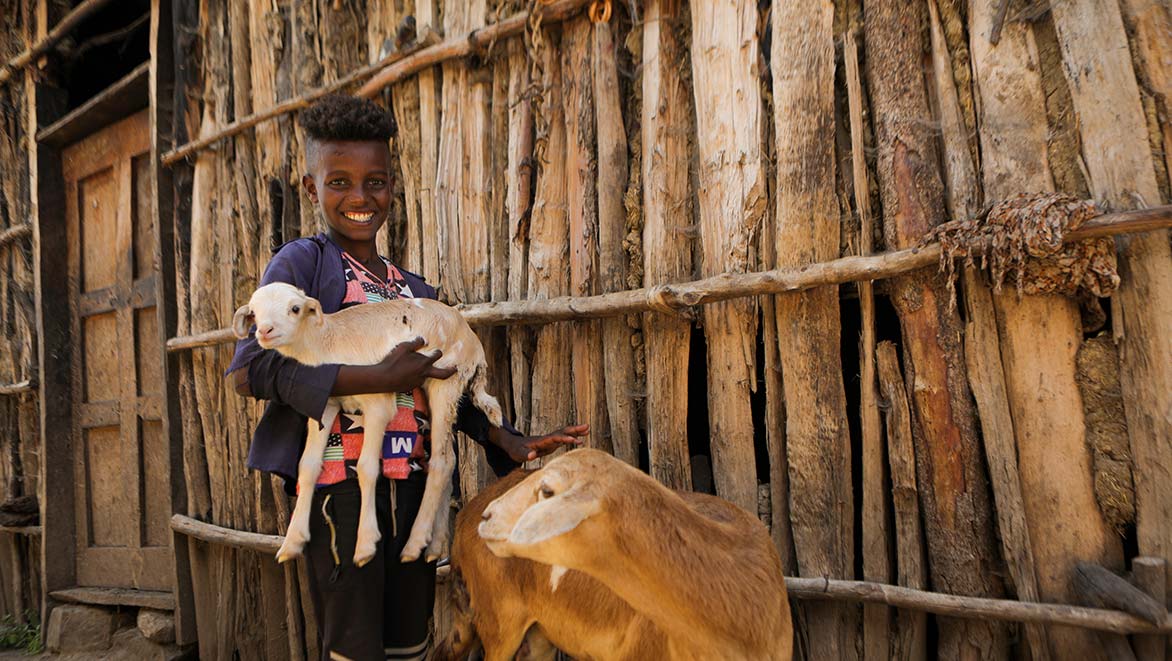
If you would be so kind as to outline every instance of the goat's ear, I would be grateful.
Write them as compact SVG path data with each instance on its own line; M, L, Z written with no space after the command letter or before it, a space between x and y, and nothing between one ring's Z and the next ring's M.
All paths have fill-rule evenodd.
M246 304L238 308L234 314L232 327L235 335L238 339L243 339L247 337L249 332L249 327L254 323L254 316L251 311L250 307Z
M567 493L563 496L538 502L528 508L515 523L509 535L508 543L519 546L527 546L540 543L571 531L588 518L601 510L599 500L584 493L575 494Z
M324 321L320 304L316 299L308 298L304 306L305 313L308 317L313 319L316 324L320 326Z

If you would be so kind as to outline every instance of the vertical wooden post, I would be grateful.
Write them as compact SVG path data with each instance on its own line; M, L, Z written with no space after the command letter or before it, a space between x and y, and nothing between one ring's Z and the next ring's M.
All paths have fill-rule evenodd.
M533 172L533 117L530 103L523 96L529 86L529 66L520 40L510 40L507 47L509 65L508 102L509 107L507 169L506 173L508 226L508 299L519 300L527 297L528 259L528 240L531 216ZM507 330L510 358L510 372L514 410L514 423L521 432L530 430L531 414L530 369L531 331L523 327L511 327Z
M762 105L756 71L759 54L756 4L749 0L735 0L693 5L691 50L697 133L699 218L702 251L700 274L704 276L752 270L757 264L752 238L759 233L766 208L765 172L762 166ZM758 313L756 299L745 298L704 307L703 318L708 349L708 414L716 494L753 512L757 505L757 480L750 392L756 385L756 346ZM727 106L733 99L737 105L735 112Z
M899 315L904 339L905 375L912 398L913 436L916 444L920 494L924 511L933 587L943 592L994 597L1004 594L1002 582L987 569L999 563L993 536L992 509L982 464L980 442L963 360L960 323L936 274L917 273L890 280L891 296ZM866 4L864 21L870 91L875 120L878 152L877 166L884 209L884 229L888 250L911 247L944 215L944 197L919 53L925 50L923 31L926 17L923 4L878 0ZM1003 625L985 622L940 619L940 655L952 658L1006 658L1009 638Z
M421 252L421 273L436 287L441 286L438 251L438 235L436 211L436 190L438 130L439 105L437 101L437 80L435 68L427 68L417 75L419 90L420 182L419 188ZM438 28L435 0L417 0L415 8L417 36L422 36L426 30Z
M887 583L891 581L888 547L888 522L886 493L887 473L877 391L875 356L875 315L872 281L858 282L862 328L860 343L860 411L862 440L863 580ZM869 256L873 251L873 222L865 155L863 103L857 44L853 30L845 34L843 51L850 127L853 187L856 207L860 221L860 254ZM889 658L891 610L880 605L864 605L864 657L867 661Z
M924 563L924 551L920 517L919 499L909 405L895 345L890 342L882 342L877 346L876 355L879 386L885 406L887 435L894 514L897 557L897 580L899 585L915 589L926 589L928 582L928 573ZM896 613L896 633L891 646L891 658L921 661L927 658L927 622L925 613L904 610Z
M568 239L566 172L566 129L562 100L563 90L561 60L558 54L558 42L553 31L543 27L544 99L541 111L548 124L548 141L540 168L531 219L528 262L529 270L528 296L531 300L568 295L569 281L565 260L569 250ZM567 323L555 323L538 328L532 376L531 430L535 433L544 433L566 424L572 413L572 399L567 359L570 335Z
M1172 261L1172 251L1167 230L1117 239L1120 261L1119 314L1112 318L1120 341L1120 371L1134 467L1139 550L1143 555L1172 559L1172 481L1166 478L1172 471L1172 379ZM1160 198L1151 151L1147 147L1147 130L1118 3L1092 0L1073 7L1066 3L1055 3L1052 13L1082 140L1082 154L1093 195L1120 209L1156 203Z
M624 128L616 58L617 54L609 21L593 25L591 60L597 145L597 173L599 273L600 293L627 290L627 254L623 244L626 234L626 217L623 200L628 178L628 145ZM633 465L638 465L639 428L634 400L636 369L631 344L631 331L625 318L608 318L601 321L603 359L606 382L606 404L614 455Z
M1137 587L1149 594L1160 603L1166 603L1166 582L1167 562L1162 558L1145 557L1133 558L1132 569ZM1138 635L1133 638L1137 661L1165 661L1167 649L1168 636L1156 635Z
M974 273L965 280L971 346L966 347L982 418L1005 555L1021 600L1071 601L1069 575L1077 561L1087 559L1115 567L1122 561L1119 545L1095 503L1082 407L1075 379L1075 355L1082 337L1077 303L1061 295L1018 296L1015 291L992 295ZM1053 191L1052 175L1045 155L1048 130L1037 52L1028 25L1007 24L996 49L987 42L993 21L993 7L975 6L970 8L974 66L981 103L980 120L985 194L990 201L1005 199L1023 191ZM1040 627L1026 628L1035 659L1052 651L1056 659L1077 654L1101 654L1096 638L1089 632L1052 627L1047 652L1040 651L1046 637ZM977 325L995 324L1000 328L1000 340ZM1014 434L1016 448L1008 448L1006 434ZM1022 514L1029 529L1019 528ZM1000 355L1001 366L988 362ZM1035 579L1034 557L1040 568Z
M692 269L691 242L685 229L689 222L689 193L687 163L687 132L690 125L691 108L680 70L686 45L681 43L673 22L681 19L681 0L649 0L644 7L642 75L642 174L644 202L644 277L647 284L661 284L689 279ZM648 444L652 476L672 489L692 489L687 435L688 364L691 322L677 315L657 312L644 315L646 358Z
M595 115L592 78L591 49L592 24L587 16L581 15L563 24L561 51L563 79L563 108L566 126L566 176L570 258L570 295L581 296L600 293L598 196L596 186L597 173ZM601 320L574 322L572 329L572 366L576 414L579 421L592 424L589 445L612 453L604 377Z
M792 499L790 512L799 572L804 576L850 577L854 571L853 513L850 447L840 349L838 288L833 286L776 297L778 338L787 410L786 439L791 491L805 496ZM775 4L773 11L772 66L777 178L775 251L778 267L793 267L837 257L839 248L839 209L832 184L835 178L833 1L824 0ZM839 604L807 604L810 653L815 658L856 659L857 607Z

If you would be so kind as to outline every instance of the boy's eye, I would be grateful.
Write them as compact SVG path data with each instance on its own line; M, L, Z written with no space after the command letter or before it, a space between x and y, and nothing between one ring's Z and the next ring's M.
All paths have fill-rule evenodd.
M386 180L382 179L372 179L368 181L369 186L380 188L387 184Z
M333 187L338 187L347 185L348 182L344 179L337 178L329 181L328 184Z
M296 305L292 306L291 311L294 314L299 314L301 309L299 305Z

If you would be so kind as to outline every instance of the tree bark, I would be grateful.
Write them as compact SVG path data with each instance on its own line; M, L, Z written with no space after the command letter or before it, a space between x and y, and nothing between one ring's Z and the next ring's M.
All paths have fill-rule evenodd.
M644 198L644 281L657 284L687 280L692 273L691 242L687 233L689 201L687 162L687 135L690 125L691 105L680 73L687 45L680 42L680 33L673 23L681 18L681 0L649 0L644 8L642 67L643 84L642 139ZM672 489L691 490L691 478L687 436L688 370L691 322L678 316L657 312L644 316L647 394L647 433L652 476Z
M960 321L950 305L938 274L920 273L894 279L888 284L903 332L906 377L912 397L913 435L917 452L917 466L934 588L944 592L995 597L1003 594L1003 585L990 569L999 563L994 541L991 505L980 454L981 450L963 362ZM877 167L885 213L884 232L888 249L904 248L916 243L944 213L944 199L928 103L919 56L924 50L924 6L887 0L867 4L864 23L868 61L867 71L875 120L878 152ZM1008 633L998 624L944 620L940 622L940 655L950 658L1005 658L1008 653Z
M1119 313L1113 319L1120 342L1120 373L1134 467L1139 551L1144 555L1172 559L1172 480L1166 479L1172 472L1172 369L1172 305L1172 250L1166 230L1117 241L1120 257ZM1072 7L1065 3L1055 3L1052 13L1082 140L1082 151L1093 195L1120 209L1140 206L1136 194L1149 206L1160 198L1151 151L1145 147L1147 130L1118 3L1095 0Z
M791 492L803 496L791 499L790 512L799 572L804 576L849 577L854 572L853 505L850 444L840 350L838 287L828 286L797 294L776 297L779 347L787 411L786 442ZM773 94L777 152L777 214L775 244L777 267L795 267L836 257L839 250L839 209L832 183L835 177L833 1L812 0L774 6L772 52ZM807 605L809 649L814 658L856 659L857 608L838 605Z

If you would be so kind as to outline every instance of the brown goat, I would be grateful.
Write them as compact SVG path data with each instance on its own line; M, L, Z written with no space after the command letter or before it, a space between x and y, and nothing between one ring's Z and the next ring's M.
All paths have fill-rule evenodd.
M745 510L713 496L674 492L644 473L603 452L585 448L563 454L519 482L485 508L478 532L495 555L563 565L594 577L662 630L668 642L656 657L678 659L790 659L792 655L792 624L780 559L765 526Z
M530 632L525 658L553 658L548 642L577 659L648 659L661 657L667 643L661 631L601 583L581 573L520 558L501 558L492 554L476 530L487 505L527 477L531 471L518 470L488 486L458 513L452 549L453 625L447 637L436 646L432 661L463 660L478 641L483 645L485 661L511 660Z

